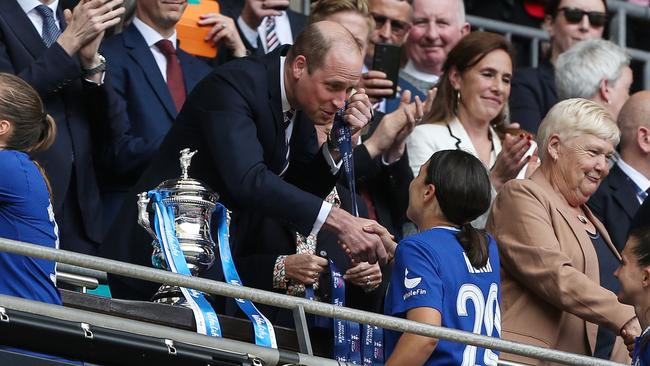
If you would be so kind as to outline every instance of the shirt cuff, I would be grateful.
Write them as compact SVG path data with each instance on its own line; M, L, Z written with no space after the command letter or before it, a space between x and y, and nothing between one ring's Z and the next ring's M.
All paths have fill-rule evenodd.
M273 274L273 289L287 289L287 283L288 281L286 277L285 266L285 260L288 255L282 255L277 257L274 267Z
M310 234L315 237L319 234L318 233L322 227L328 216L332 208L332 204L328 202L324 201L323 202L319 212Z
M257 40L258 38L258 34L257 30L250 28L246 23L240 15L237 19L237 24L239 28L248 42L251 46L252 47L256 49L258 48L258 44Z
M337 163L338 162L335 162L328 148L327 149L327 144L323 144L322 149L324 157L326 161L330 168L330 171L332 175L336 175L338 172L341 166L342 162L342 160Z

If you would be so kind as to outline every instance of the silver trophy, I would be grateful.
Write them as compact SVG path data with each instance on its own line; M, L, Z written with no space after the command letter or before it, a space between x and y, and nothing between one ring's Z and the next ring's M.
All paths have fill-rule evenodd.
M164 206L173 209L175 233L192 276L199 276L214 265L215 258L215 246L210 233L211 217L218 199L218 195L208 187L199 181L188 177L188 171L192 157L196 152L187 148L180 151L180 164L182 173L180 178L167 180L158 185L157 190L168 193L162 201ZM152 260L153 266L160 269L168 269L160 244L160 240L152 229L152 220L148 209L149 199L146 192L141 192L139 196L138 204L139 210L138 223L154 238ZM162 285L153 297L154 302L173 305L188 306L179 286Z

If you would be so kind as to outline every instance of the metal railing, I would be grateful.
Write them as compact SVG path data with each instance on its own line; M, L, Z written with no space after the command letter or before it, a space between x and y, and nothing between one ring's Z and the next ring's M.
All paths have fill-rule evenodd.
M608 12L613 15L610 21L610 40L619 45L626 48L629 54L632 59L643 63L643 89L650 89L650 52L626 47L627 29L627 18L630 17L647 20L650 26L650 8L615 0L607 0ZM488 30L503 34L509 41L514 36L530 40L530 65L534 67L538 66L540 43L549 39L547 32L541 29L513 24L501 21L476 16L468 15L467 20L472 26L481 30Z
M418 323L413 321L342 307L256 289L236 286L225 283L195 277L185 276L147 267L61 250L0 238L0 251L55 261L144 280L186 287L212 294L235 298L244 298L252 301L282 308L300 311L327 317L354 321L360 323L374 325L387 329L468 344L532 358L572 365L621 365L616 363L595 358L518 343L447 328ZM6 298L0 297L0 307L5 302ZM319 363L304 362L305 365L318 365Z

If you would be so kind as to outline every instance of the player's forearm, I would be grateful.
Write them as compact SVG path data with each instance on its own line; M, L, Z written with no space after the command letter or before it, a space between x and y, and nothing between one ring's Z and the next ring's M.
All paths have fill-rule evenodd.
M420 366L424 364L429 358L437 346L438 340L433 338L426 337L412 334L404 333L400 338L393 352L388 360L385 364L385 366L399 366L403 365Z

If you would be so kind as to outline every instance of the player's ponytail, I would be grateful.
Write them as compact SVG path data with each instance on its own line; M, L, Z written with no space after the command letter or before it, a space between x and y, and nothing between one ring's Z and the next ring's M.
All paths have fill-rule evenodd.
M44 151L52 145L56 135L56 125L54 119L45 112L44 104L36 91L27 83L19 77L5 73L0 73L0 120L8 120L11 124L11 131L4 148L24 152L33 158L32 154ZM51 196L51 188L49 182L41 165L35 162L44 178Z
M456 236L473 267L478 268L485 266L488 260L488 240L486 232L472 227L471 222L489 209L491 198L491 186L488 173L482 162L472 155L461 150L443 150L433 154L429 161L425 183L435 185L435 196L442 212L446 219L461 229Z

